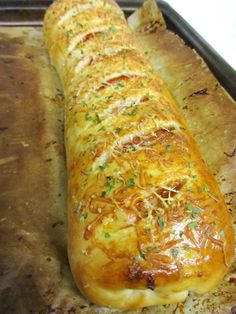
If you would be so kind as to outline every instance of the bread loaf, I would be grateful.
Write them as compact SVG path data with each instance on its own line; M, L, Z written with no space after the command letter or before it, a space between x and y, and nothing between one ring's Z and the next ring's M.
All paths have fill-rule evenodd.
M165 304L183 301L187 296L189 291L204 293L211 289L223 278L233 259L234 239L231 218L215 180L202 159L194 141L170 94L158 75L153 71L127 24L122 12L114 2L99 0L58 0L51 5L46 14L44 24L45 39L51 62L57 71L62 83L65 99L65 140L68 176L68 252L70 264L74 279L80 290L87 298L99 305L120 308L139 308L159 304Z

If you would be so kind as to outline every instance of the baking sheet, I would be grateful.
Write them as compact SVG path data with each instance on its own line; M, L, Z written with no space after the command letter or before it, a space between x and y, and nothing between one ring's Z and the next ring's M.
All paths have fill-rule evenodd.
M40 27L15 28L0 28L0 135L1 139L0 144L0 235L0 307L2 313L144 313L152 314L163 313L229 313L235 311L236 299L236 264L232 266L231 271L217 288L209 294L199 297L191 295L184 304L148 308L141 310L123 311L97 307L86 300L80 295L73 282L69 268L66 250L66 183L65 160L63 141L63 100L56 74L50 66L43 44L42 31ZM236 159L235 155L236 109L234 102L219 85L198 56L183 43L179 38L168 31L160 20L160 15L150 1L130 20L138 39L147 52L147 56L153 65L160 73L175 97L199 145L204 158L215 175L236 223L235 211L236 199L235 191L236 183Z

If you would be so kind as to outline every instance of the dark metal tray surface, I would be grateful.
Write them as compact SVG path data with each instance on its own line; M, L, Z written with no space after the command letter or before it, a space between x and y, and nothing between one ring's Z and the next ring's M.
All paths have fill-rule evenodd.
M187 23L167 2L160 0L156 0L158 5L162 12L168 28L180 36L184 40L186 44L192 48L194 48L205 61L222 86L227 90L234 100L236 100L236 72L212 47ZM0 26L42 26L44 13L47 8L52 2L51 0L35 0L31 1L27 0L0 0ZM134 0L130 1L124 0L119 0L117 1L127 16L134 12L142 3L142 0Z

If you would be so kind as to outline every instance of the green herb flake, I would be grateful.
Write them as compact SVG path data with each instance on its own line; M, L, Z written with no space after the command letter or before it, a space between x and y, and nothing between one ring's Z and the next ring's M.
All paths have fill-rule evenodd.
M141 253L142 254L135 255L134 258L136 261L140 261L145 260L145 255Z
M127 148L127 151L136 151L136 148L133 146L131 146Z
M192 210L191 217L194 219L200 214L201 210L200 208L195 208Z
M162 112L168 115L169 113L170 115L170 111L166 109L161 109Z
M203 184L205 185L198 187L198 191L201 192L209 192L210 190L209 186L207 184Z
M122 90L120 89L124 88L124 84L120 83L117 83L115 87L116 90Z
M83 101L81 102L83 106L88 106L87 102L85 100L81 100ZM77 99L77 95L75 98Z
M110 38L110 36L108 32L104 32L103 34L103 38L104 42L105 40L109 40Z
M184 249L187 251L191 250L190 249L190 245L189 244L185 244Z
M116 127L115 129L115 133L119 133L118 134L122 131L122 127Z
M84 28L84 25L80 23L76 23L77 26L83 28ZM73 15L75 17L78 15L75 15L77 14Z
M94 121L96 122L94 123L98 123L97 124L101 122L101 121L98 114L96 114L95 117Z
M151 100L154 96L148 92L146 95L147 98Z
M164 227L164 221L162 217L158 217L157 221L160 228L161 229L165 228Z
M113 25L112 24L109 28L109 30L113 32L114 34L116 31L116 27Z
M187 164L188 168L193 168L194 164L191 162L190 162Z
M98 169L99 168L101 171L105 171L103 170L105 169L107 165L105 164L103 165L99 165Z
M199 179L198 178L198 175L191 175L191 177L195 180Z
M90 121L94 120L93 119L91 115L87 112L85 115L85 120Z
M105 232L104 235L105 238L110 238L111 236L112 235L108 232Z
M171 250L171 254L173 257L177 257L179 253L178 249L176 248L172 248Z
M223 239L225 235L224 230L222 230L220 231L220 235Z
M137 114L138 110L137 108L135 109L134 110L130 112L130 116L135 116Z
M106 130L105 126L103 126L99 128L98 131L106 131Z
M105 97L106 100L110 100L113 96L113 94L106 96Z
M169 308L171 304L164 304L163 307L165 308Z
M185 203L185 208L189 211L191 211L193 208L191 204L189 203Z
M91 167L85 170L85 171L87 174L91 173L92 169Z
M108 176L107 175L105 184L106 192L110 192L114 187L114 179L112 177Z
M134 116L138 113L138 108L137 107L132 110L133 111L128 112L124 112L123 115Z
M198 222L194 221L188 224L188 228L192 230L196 228L197 227L197 223Z
M204 186L204 190L205 192L209 192L210 190L209 186L206 184Z
M136 170L134 172L134 176L136 177L140 175L140 171Z
M184 234L184 232L183 231L179 231L179 235L182 239L182 237Z
M128 187L134 187L135 185L135 179L133 178L131 178L127 180L126 185Z
M172 151L173 147L172 149L172 145L166 145L166 150L168 151Z
M81 222L85 221L88 216L88 213L85 213L80 216L80 221L83 221Z
M73 31L72 30L68 30L66 33L67 39L68 39L73 35Z

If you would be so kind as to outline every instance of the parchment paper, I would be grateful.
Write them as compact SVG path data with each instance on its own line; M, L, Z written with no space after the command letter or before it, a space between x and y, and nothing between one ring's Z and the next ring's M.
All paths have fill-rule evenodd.
M82 313L108 314L113 313L145 314L180 313L230 313L232 308L236 303L236 265L234 264L231 271L217 288L209 294L199 297L191 294L184 304L157 307L126 311L97 307L83 298L73 283L67 259L66 244L66 179L65 158L63 142L63 98L57 76L51 67L44 47L41 28L0 28L0 313ZM147 2L144 8L138 11L129 21L155 69L159 71L179 105L200 147L204 158L214 173L236 222L236 197L235 193L236 179L235 135L236 131L236 105L219 85L200 58L175 35L168 31L153 3Z

